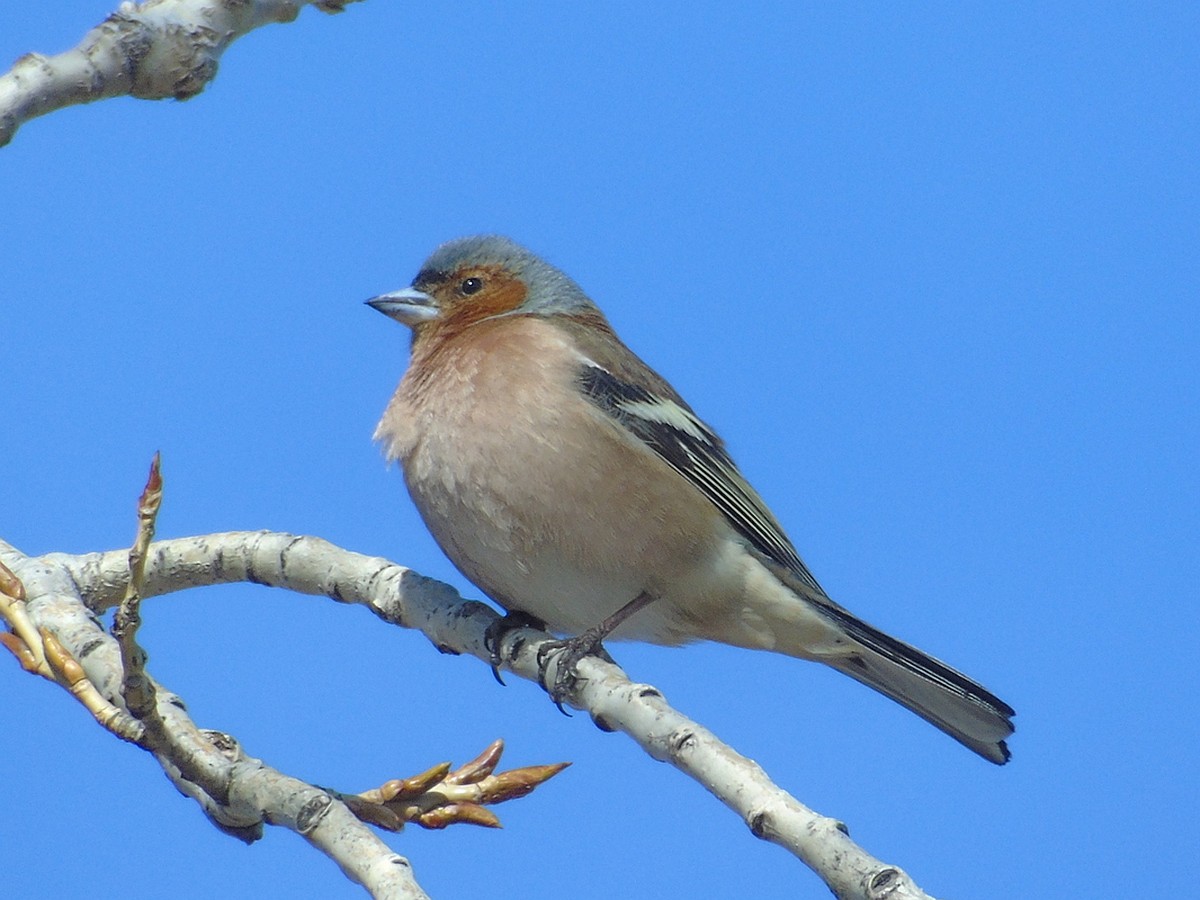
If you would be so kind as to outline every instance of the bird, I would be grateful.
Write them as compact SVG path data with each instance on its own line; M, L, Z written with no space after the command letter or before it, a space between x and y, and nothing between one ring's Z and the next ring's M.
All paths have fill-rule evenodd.
M459 570L513 618L569 637L548 646L564 652L551 695L562 708L563 678L586 653L603 652L602 640L637 640L672 646L709 640L823 663L895 700L992 763L1007 763L1014 710L973 679L861 619L831 599L806 566L775 516L739 471L722 439L669 384L621 341L599 308L570 276L507 237L480 234L443 243L428 257L409 286L365 301L369 306L411 329L410 361L373 435L389 462L399 462L412 501L438 545Z

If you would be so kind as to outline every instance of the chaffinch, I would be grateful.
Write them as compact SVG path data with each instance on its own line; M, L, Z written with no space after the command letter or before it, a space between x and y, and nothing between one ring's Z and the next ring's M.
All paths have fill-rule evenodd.
M389 460L400 460L410 495L440 547L466 576L510 613L524 613L559 633L575 635L556 668L561 674L608 636L671 645L706 639L822 662L896 700L993 763L1006 763L1014 710L973 680L858 618L828 598L764 502L739 472L719 437L666 382L622 343L597 307L570 277L504 237L478 235L443 244L425 262L410 287L369 300L369 305L412 329L411 361L374 434Z

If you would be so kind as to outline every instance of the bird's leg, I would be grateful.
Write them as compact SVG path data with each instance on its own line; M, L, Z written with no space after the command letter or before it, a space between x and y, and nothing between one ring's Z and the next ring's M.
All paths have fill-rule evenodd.
M537 657L540 679L554 703L563 712L562 705L576 678L575 668L582 658L591 654L599 655L611 661L602 644L603 640L631 616L657 599L651 594L643 592L597 625L572 638L545 642L538 650ZM550 656L558 653L555 678L552 685L547 683L547 668Z
M501 642L508 633L523 628L531 628L537 630L546 630L546 623L523 611L513 609L506 611L505 615L495 619L487 626L484 636L484 647L490 654L490 663L494 677L501 685L505 684L498 669L503 661L500 652Z

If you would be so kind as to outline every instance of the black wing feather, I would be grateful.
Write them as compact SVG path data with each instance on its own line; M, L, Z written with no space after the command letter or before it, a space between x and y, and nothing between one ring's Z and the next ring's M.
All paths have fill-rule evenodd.
M613 418L701 491L719 510L736 530L760 553L798 578L807 588L823 598L827 596L800 558L796 550L761 498L740 473L716 433L683 406L654 394L645 388L621 379L600 366L584 364L577 380L586 398ZM665 415L661 418L645 415L649 410L661 410Z
M704 494L768 564L778 567L778 575L862 646L967 705L963 708L910 693L912 686L897 680L885 669L872 668L869 658L857 656L828 661L834 666L904 704L994 763L1004 763L1010 756L1003 738L1012 733L1012 708L970 678L917 649L864 622L831 600L808 570L777 521L737 469L718 436L674 396L662 396L588 361L581 368L577 380L586 398L654 452ZM970 708L980 711L976 714L964 711Z

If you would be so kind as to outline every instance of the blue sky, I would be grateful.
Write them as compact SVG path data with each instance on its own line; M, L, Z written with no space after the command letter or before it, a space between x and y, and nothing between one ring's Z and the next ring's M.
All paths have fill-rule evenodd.
M160 536L262 528L320 535L356 551L387 556L479 596L437 551L369 437L406 360L407 335L360 301L406 284L433 246L459 234L498 230L528 244L573 275L604 308L623 337L716 426L828 591L858 614L974 675L1019 711L1011 766L994 768L871 691L811 664L720 647L614 646L615 657L821 812L843 819L868 850L905 868L932 894L959 898L1166 895L1196 848L1200 506L1198 111L1200 14L1194 4L929 6L662 4L393 4L370 0L332 18L307 10L295 24L255 32L231 48L211 89L188 103L111 100L29 122L0 154L0 252L4 261L0 535L28 552L109 550L132 539L134 502L152 452L161 448L167 485ZM184 696L199 724L235 733L250 752L299 777L349 790L471 755L500 735L512 764L572 760L576 765L533 797L500 809L506 830L410 831L391 839L433 896L624 897L828 897L823 886L788 854L752 839L737 819L690 781L581 717L563 718L532 684L497 685L478 661L439 655L421 635L385 628L365 612L250 585L164 597L144 609L151 673ZM21 673L0 664L5 753L0 754L0 861L12 896L353 897L360 893L295 836L275 830L249 849L215 832L140 753L105 736L60 692ZM112 9L111 2L66 0L44 9L9 3L0 10L0 59L67 49Z

